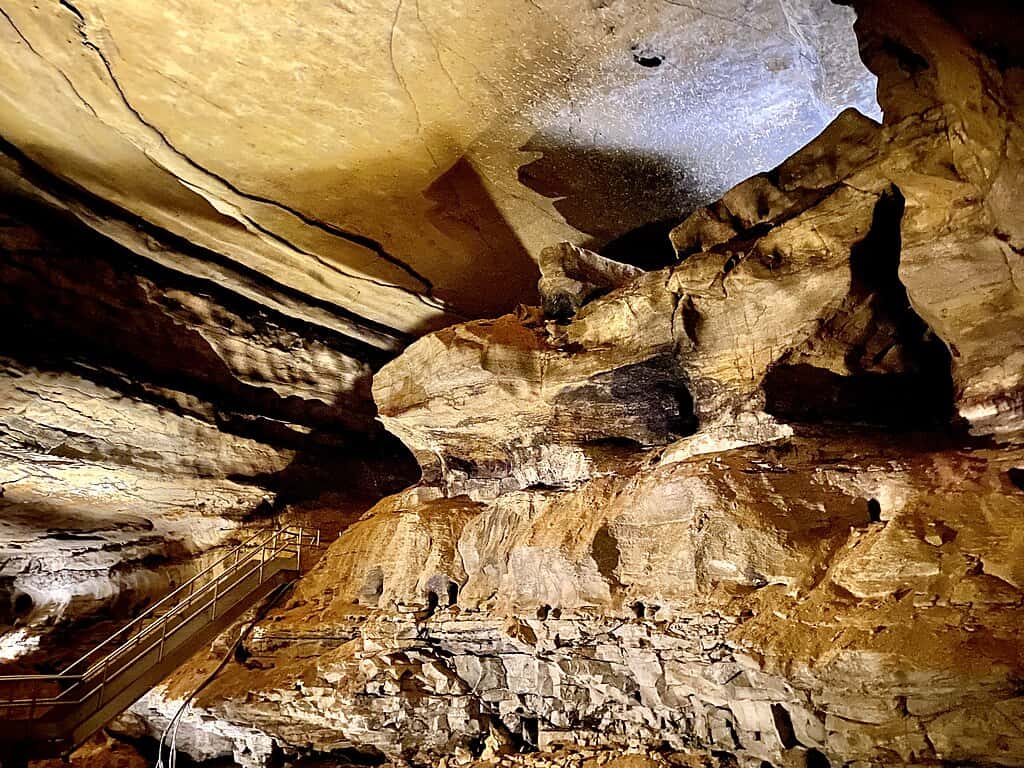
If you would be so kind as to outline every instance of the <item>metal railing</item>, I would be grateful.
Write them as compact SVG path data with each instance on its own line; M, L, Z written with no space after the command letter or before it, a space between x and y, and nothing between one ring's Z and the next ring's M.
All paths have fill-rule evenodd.
M246 595L283 571L301 573L304 552L320 547L320 531L308 531L298 527L258 533L233 549L150 607L131 622L112 634L58 674L0 676L0 716L6 720L76 719L74 710L78 708L83 719L100 710L113 694L123 690L140 676L139 663L148 669L162 662L169 645L180 645L182 634L197 626L207 627L226 611L237 608Z

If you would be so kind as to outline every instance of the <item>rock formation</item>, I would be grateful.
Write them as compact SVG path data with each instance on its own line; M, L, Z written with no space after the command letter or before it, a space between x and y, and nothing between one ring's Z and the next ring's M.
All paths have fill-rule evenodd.
M326 493L374 497L402 486L415 475L402 450L375 425L369 390L372 373L386 358L381 351L332 329L223 289L215 282L146 261L68 218L10 199L0 223L0 317L6 332L0 356L0 527L0 625L20 628L0 637L0 657L11 658L38 647L41 633L102 614L121 616L181 580L191 562L219 544L237 540L240 526L263 523L287 503L308 501Z
M51 4L6 0L1 16L0 135L43 170L83 191L109 202L115 211L87 214L92 225L113 235L115 213L129 214L288 287L398 331L421 333L462 316L491 316L535 297L537 271L531 255L559 239L602 246L647 223L679 217L684 208L710 200L752 172L779 163L847 105L877 113L872 78L858 60L849 11L824 0L689 3L510 0L488 3L350 1L321 5L290 1L240 16L236 4L222 0L160 8L117 0L77 0Z
M560 746L707 751L745 766L1024 765L1024 538L1024 389L1024 220L1014 202L1023 182L1022 71L991 36L984 45L972 24L941 3L861 1L856 4L862 54L879 79L882 125L850 110L781 166L740 184L671 231L678 263L629 277L566 245L547 255L545 307L452 326L419 339L375 374L372 388L384 426L406 444L422 466L422 482L377 504L342 534L285 605L259 624L246 643L247 662L230 666L200 697L178 743L196 757L232 756L240 766L266 766L273 755L330 754L425 764ZM136 705L133 715L155 734L216 657L211 654Z
M328 508L331 528L342 526L353 495L365 504L415 481L416 464L377 421L370 384L373 373L418 337L460 321L502 313L537 298L537 251L555 241L628 253L647 266L673 258L665 232L692 208L797 148L845 106L877 113L871 74L857 61L851 10L827 2L690 3L505 0L496 3L398 2L281 3L240 14L236 3L203 1L166 7L114 0L1 1L0 15L0 398L0 662L43 647L28 663L57 664L54 636L82 630L82 621L110 614L120 619L252 526ZM636 269L618 262L582 274L563 259L562 292L575 280L577 302L609 289ZM670 425L651 424L653 440ZM674 388L657 367L649 374Z
M518 754L535 750L561 768L592 768L629 749L621 767L1024 765L1024 61L1020 28L998 0L852 0L852 9L820 0L402 2L236 4L0 1L0 575L0 660L6 668L53 669L108 625L165 591L251 527L313 517L342 532L314 569L234 647L237 627L132 708L109 732L145 752L183 702L231 654L177 731L176 746L192 758L262 768L304 758L364 763L533 765ZM105 736L82 752L83 765L143 764L140 753ZM877 79L877 104L846 28L856 12L860 57Z

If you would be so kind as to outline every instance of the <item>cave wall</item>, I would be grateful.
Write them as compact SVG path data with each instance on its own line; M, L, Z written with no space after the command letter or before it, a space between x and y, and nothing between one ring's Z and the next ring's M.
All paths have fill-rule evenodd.
M369 393L371 374L387 355L328 326L279 311L223 287L217 281L156 264L97 234L74 217L23 199L6 198L0 222L0 320L5 330L0 346L0 482L3 517L0 622L18 627L0 641L7 659L58 641L53 633L86 619L121 617L179 581L215 547L235 541L249 526L268 526L287 505L309 503L318 498L377 498L414 480L418 472L404 449L377 426ZM43 655L52 664L60 654L59 642Z
M289 755L337 753L424 764L564 745L702 753L743 766L1024 765L1021 620L1024 607L1021 372L1024 332L1019 210L1011 202L1021 183L1020 69L972 44L972 33L926 2L895 3L856 2L862 55L878 76L883 123L847 110L796 155L695 212L670 233L679 262L638 276L568 244L542 258L544 307L453 326L420 339L376 373L372 389L384 424L418 457L422 483L382 501L344 532L292 597L245 642L252 661L231 667L199 699L182 737L187 752L259 767L278 749ZM132 709L141 726L157 733L212 656L181 672Z
M825 2L684 3L408 2L281 3L240 14L234 3L182 3L165 7L113 0L46 3L0 2L0 347L0 485L3 489L0 586L0 658L19 656L72 631L79 619L129 613L251 527L268 524L289 508L355 495L368 503L415 480L418 470L405 448L376 421L371 375L410 343L430 331L535 301L540 247L561 239L587 245L650 267L675 258L665 233L686 214L750 173L778 162L847 105L875 114L874 79L857 59L851 11ZM675 398L686 395L662 362L638 369L660 392L662 414L650 424L648 442L689 430L687 418L675 416ZM587 385L608 392L633 385L621 375Z

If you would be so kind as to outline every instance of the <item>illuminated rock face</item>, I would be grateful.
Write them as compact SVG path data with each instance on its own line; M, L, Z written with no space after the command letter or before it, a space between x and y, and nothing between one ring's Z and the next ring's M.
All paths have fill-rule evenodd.
M713 199L735 182L786 157L848 105L875 113L874 79L857 58L852 11L822 0L692 3L505 0L498 2L285 2L239 14L236 3L200 1L160 7L119 0L84 0L41 4L14 0L0 8L0 318L0 440L4 519L0 540L0 628L19 624L9 655L32 647L46 627L112 610L122 616L195 566L194 559L293 502L351 491L374 499L416 480L416 464L375 419L370 383L374 371L424 333L468 319L499 314L536 299L542 249L563 240L651 268L674 258L665 233L694 207ZM668 370L660 363L641 367L659 393L660 415L644 418L650 445L688 431ZM528 456L516 459L537 483L582 470L584 459L575 454L546 459L566 466L538 471ZM582 288L588 299L636 270L618 262L615 280ZM593 382L582 400L619 387L614 377Z
M246 647L257 656L253 668L234 667L204 695L185 733L206 730L200 717L216 716L218 734L238 729L239 736L204 754L244 753L252 727L290 750L328 752L350 748L423 762L491 741L548 748L552 745L707 747L735 754L743 764L791 764L815 750L838 764L859 759L878 766L1000 757L1000 764L1019 765L1024 753L1014 730L1022 704L1015 683L1021 671L1021 545L1014 532L1023 500L1006 473L1024 459L1023 451L924 450L920 440L867 435L804 435L775 446L748 447L651 468L623 467L619 476L592 480L571 491L522 490L482 503L441 497L423 488L386 499L345 532L286 607L258 629ZM166 693L159 690L134 708L158 729L195 676L179 675Z
M884 124L846 111L816 140L775 169L744 182L672 230L679 263L617 281L602 263L565 245L547 255L545 307L454 326L420 339L376 373L372 387L384 425L411 449L424 470L421 484L383 500L343 533L285 606L253 632L250 668L234 666L199 699L200 714L185 731L201 737L203 718L215 718L220 745L198 755L234 754L262 766L273 749L256 746L252 728L289 753L353 750L426 764L444 757L565 744L717 751L745 766L1024 764L1022 725L1024 444L1019 357L1024 349L1024 299L1019 286L1019 211L1005 202L1021 178L1018 70L998 66L930 6L861 2L858 31L866 59L879 75ZM198 675L185 670L134 708L156 730Z
M76 188L59 196L93 227L114 235L120 220L134 217L264 276L268 280L359 316L350 332L369 336L374 323L401 333L421 333L464 317L494 316L536 296L535 256L559 239L600 247L645 224L679 217L757 170L771 167L814 136L838 112L849 105L877 115L873 79L857 58L851 11L823 0L686 3L501 0L497 2L356 0L318 5L290 0L240 15L234 3L221 0L157 8L124 0L81 0L59 4L7 3L0 21L0 130L8 154L19 155ZM222 265L201 265L240 290L247 281ZM45 182L4 177L4 186L46 187ZM110 205L98 212L83 193L92 193ZM143 242L130 248L155 259Z
M38 648L41 633L112 613L119 618L187 576L203 553L247 534L239 528L268 525L286 503L310 500L324 493L376 496L401 487L417 476L405 453L374 424L369 392L372 371L385 359L380 352L345 335L225 291L217 283L143 261L68 218L14 202L0 221L0 249L4 259L0 289L0 314L6 336L0 362L0 489L0 626L18 625L18 631L0 638L0 656L10 658Z
M1021 409L1024 342L1021 73L1012 48L974 37L976 19L942 3L857 1L861 53L878 78L884 123L845 109L809 145L694 211L736 159L711 140L733 131L717 74L757 84L766 34L785 22L776 52L796 51L801 65L767 68L814 80L818 103L857 104L860 81L836 81L821 44L846 10L786 1L698 11L683 2L678 26L642 25L643 14L611 2L510 13L502 2L480 9L468 28L460 6L398 5L385 17L355 4L318 12L356 15L387 50L383 75L348 56L366 102L328 98L356 81L327 82L316 51L338 45L350 23L313 25L304 46L288 6L257 67L217 3L168 10L194 54L201 42L218 82L196 91L198 57L174 59L160 81L138 60L140 45L168 45L145 8L100 3L11 13L14 46L27 73L45 70L78 93L90 152L119 150L135 193L68 148L55 120L37 145L13 141L5 167L9 185L58 209L66 232L41 224L35 207L15 210L3 232L7 323L21 331L4 359L3 424L11 622L69 605L82 616L109 596L154 590L134 561L156 556L177 563L265 506L337 490L361 475L381 493L410 479L388 430L418 461L421 482L383 499L345 530L286 602L261 622L177 733L189 755L262 768L285 756L342 754L426 764L564 744L706 752L742 766L1024 765L1024 569L1024 413ZM705 142L694 185L676 164L645 177L645 162L623 162L615 185L592 185L608 210L594 212L571 194L549 206L526 189L561 196L624 155L594 152L566 124L602 126L592 144L641 146L651 130L680 158L681 115ZM154 735L229 647L223 641L136 705L118 732ZM363 161L351 185L318 196L281 170L324 149L326 127L352 125L351 150L321 157L318 180ZM722 59L710 56L691 78L662 45L721 21L735 36ZM749 143L749 158L798 134L803 107L754 87L786 115ZM500 249L511 238L538 255L542 306L450 325L532 296L537 270ZM251 116L286 75L298 84L255 136L215 111ZM480 106L467 118L436 87L425 102L419 89L435 66L459 97ZM631 98L652 86L665 95L631 133ZM361 153L384 145L408 172L378 171ZM411 110L412 121L359 123L394 101ZM109 236L76 250L77 219ZM486 62L455 46L485 45L470 32L489 23ZM13 136L27 136L36 111L8 117ZM602 56L631 40L625 70ZM61 581L39 578L40 560L61 571ZM589 244L630 263L611 262L579 246ZM584 40L572 67L557 57ZM281 71L274 45L296 52ZM34 637L8 634L12 654ZM577 141L562 157L550 137ZM545 153L524 166L519 147ZM640 244L662 231L662 251ZM252 78L229 80L237 62Z

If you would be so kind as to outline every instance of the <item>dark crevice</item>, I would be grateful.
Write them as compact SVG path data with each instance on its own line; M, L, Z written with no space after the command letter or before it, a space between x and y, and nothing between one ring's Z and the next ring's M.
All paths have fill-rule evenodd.
M599 249L600 255L618 262L628 264L647 271L655 271L676 263L678 259L670 239L670 232L680 223L680 219L675 217L642 225L616 237Z
M358 748L348 747L323 752L319 751L301 756L295 761L287 761L282 764L296 768L336 768L343 766L357 768L368 768L374 766L381 766L388 762L387 756L371 745L362 745ZM232 765L237 766L233 761Z
M591 556L595 562L599 572L605 581L610 585L618 584L615 573L620 561L620 553L617 541L611 532L606 522L598 530L591 545Z
M815 423L850 423L905 429L948 429L953 415L953 389L950 352L913 309L898 273L901 247L900 225L904 207L903 197L895 187L881 196L875 208L872 225L866 237L850 250L851 289L845 301L835 315L823 323L818 335L845 345L845 375L829 369L827 361L816 365L813 343L790 354L770 370L763 382L767 411L788 421Z
M595 375L571 389L567 387L553 399L560 409L559 417L572 424L582 443L596 447L617 445L628 448L632 443L642 448L665 444L695 431L696 421L692 396L679 377L675 361L670 355L664 355L642 362L623 366Z
M125 309L154 316L147 323L158 322L156 316L180 328L174 317L180 306L168 296L180 291L203 298L250 323L254 334L293 334L305 341L316 342L376 370L394 355L333 329L282 313L210 281L173 270L136 254L93 230L69 215L61 214L24 201L0 198L6 216L0 212L0 238L5 229L27 228L44 238L38 250L6 250L0 239L0 249L7 264L0 282L0 292L9 291L12 298L26 299L25 291L36 291L35 302L43 306L30 318L10 300L1 310L13 327L24 326L22 335L5 338L5 345L12 348L28 346L20 336L48 334L52 337L42 344L31 343L43 350L59 347L61 359L71 354L67 339L78 337L78 343L93 346L99 357L124 358L123 349L111 349L113 340L137 336L140 331L125 322ZM73 307L95 327L105 324L108 330L101 334L102 344L77 319L57 310L72 299L80 303ZM69 297L65 284L93 287ZM181 344L180 334L163 335L173 346ZM143 289L148 282L160 289L151 293ZM179 371L183 380L191 377L189 371Z
M84 15L71 3L67 0L59 0L59 4L75 16L79 24L84 24L85 20Z
M664 60L664 56L657 54L645 49L643 49L638 46L634 46L631 50L633 61L639 65L646 68L655 68L660 67Z
M785 749L791 749L800 743L796 737L791 717L787 709L782 705L778 703L771 703L771 709L773 720L777 733L782 744Z
M1011 483L1018 489L1024 491L1024 468L1013 467L1007 471L1007 475Z
M869 521L875 523L881 522L881 506L877 499L872 498L868 500L867 506L869 517Z
M894 39L886 37L881 43L882 50L894 58L898 66L909 75L916 75L929 69L929 63L924 57Z
M358 596L358 603L365 605L376 606L383 593L384 583L384 572L382 567L375 566L368 570L365 576L363 585Z
M20 592L14 596L12 603L12 612L15 617L23 617L29 614L35 606L35 602L31 595L25 592Z
M539 745L539 719L535 717L520 717L521 729L521 737L526 749L523 751L535 751Z

